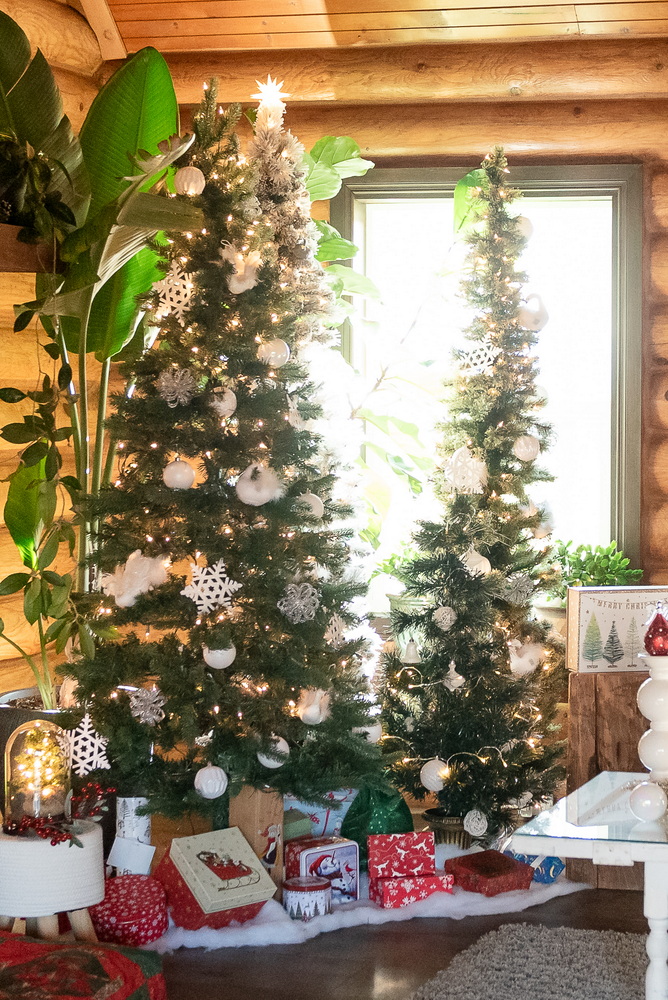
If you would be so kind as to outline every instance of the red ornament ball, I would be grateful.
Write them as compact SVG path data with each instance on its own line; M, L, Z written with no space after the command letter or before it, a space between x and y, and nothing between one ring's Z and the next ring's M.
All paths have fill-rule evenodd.
M648 629L645 635L644 644L647 653L652 656L657 655L668 655L668 622L661 612L657 612L651 621Z

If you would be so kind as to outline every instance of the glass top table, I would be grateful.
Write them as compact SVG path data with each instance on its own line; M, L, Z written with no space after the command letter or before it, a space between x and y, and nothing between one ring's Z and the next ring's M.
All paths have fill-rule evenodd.
M516 853L590 859L596 864L629 866L636 862L644 862L644 912L649 924L647 951L650 960L646 976L646 1000L668 1000L668 815L655 822L639 822L630 811L629 796L636 784L648 780L648 773L603 772L516 831L512 837L511 846Z

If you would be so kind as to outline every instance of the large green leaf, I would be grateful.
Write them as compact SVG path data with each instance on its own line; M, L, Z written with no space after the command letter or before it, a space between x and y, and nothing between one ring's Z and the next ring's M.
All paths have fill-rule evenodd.
M145 247L127 262L102 287L94 298L89 325L87 351L94 351L98 360L103 361L118 354L133 337L141 314L136 301L137 295L141 294L164 275L157 267L158 255L153 251Z
M97 95L86 117L80 133L80 141L91 182L91 212L95 213L116 199L127 186L131 160L143 149L153 153L157 152L158 144L179 131L178 105L169 69L163 57L154 48L144 48L119 68Z
M379 298L380 294L377 287L373 281L367 277L359 274L346 265L333 264L325 269L325 274L337 294L359 294L374 298Z
M37 566L37 550L40 536L44 524L42 506L40 502L40 484L45 482L45 460L32 467L23 466L12 476L4 512L5 523L25 565L34 570Z
M320 237L315 258L321 262L329 262L337 260L346 260L355 256L359 248L350 241L344 239L334 227L324 221L316 221L315 224L320 233Z
M313 161L328 165L342 178L353 176L361 176L374 166L373 161L362 159L360 147L357 142L349 137L341 137L325 136L316 142L309 154Z

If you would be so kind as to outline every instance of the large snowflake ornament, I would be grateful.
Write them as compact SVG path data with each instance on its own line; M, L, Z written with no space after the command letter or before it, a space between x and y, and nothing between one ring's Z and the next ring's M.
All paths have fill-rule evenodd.
M82 777L97 769L109 769L110 765L106 753L107 739L99 735L94 727L90 716L87 712L77 727L71 730L66 730L69 744L69 765L76 775Z
M230 608L232 601L232 597L243 585L233 580L228 576L224 561L221 559L211 566L201 567L191 562L192 581L181 591L182 595L188 597L195 603L200 614L206 614L219 608Z
M482 494L487 481L487 468L484 462L476 458L465 445L456 450L446 463L443 470L444 477L452 489L460 493L471 494Z
M320 600L317 590L310 583L287 584L283 596L277 603L278 608L292 624L299 624L314 619L319 606Z
M459 362L462 374L466 376L481 375L491 375L493 370L493 363L501 352L500 348L496 347L489 339L484 339L480 344L469 351L463 352L459 355Z
M163 707L166 702L166 698L156 686L150 689L140 688L130 694L130 708L132 716L142 723L154 725L163 720L165 716Z
M189 305L194 289L192 274L184 271L174 260L169 270L163 279L155 283L153 287L159 296L157 312L160 318L171 314L175 316L179 323L184 323L185 313Z
M186 369L168 369L160 374L157 381L158 391L162 399L166 401L169 407L174 408L178 405L188 405L198 392L197 380L193 374Z
M324 638L328 645L335 649L341 647L345 642L345 623L341 616L336 613L331 617L324 635Z

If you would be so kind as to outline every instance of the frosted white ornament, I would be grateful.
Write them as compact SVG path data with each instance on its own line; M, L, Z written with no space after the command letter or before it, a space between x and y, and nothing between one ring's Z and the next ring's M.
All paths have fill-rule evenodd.
M540 441L535 435L527 434L519 437L515 440L512 449L514 455L523 462L530 462L535 460L540 453Z
M322 689L306 688L301 691L299 701L295 710L296 715L307 725L319 725L329 717L330 713L329 702L330 704L330 696L328 692Z
M438 758L433 758L425 763L420 770L420 780L423 786L428 790L432 792L438 792L442 790L449 773L448 765L442 760Z
M315 494L310 492L308 492L296 497L297 501L310 507L312 515L316 518L322 518L324 514L324 504L321 498Z
M221 768L209 763L195 774L194 785L195 789L202 798L211 800L222 796L226 791L228 784L228 777L225 771Z
M204 174L198 167L190 166L179 168L174 176L174 186L177 194L189 196L197 196L203 192L206 182Z
M408 664L417 664L422 663L418 647L415 641L411 639L407 643L405 651L401 662Z
M530 219L522 215L521 215L516 218L517 230L522 237L528 240L533 235L534 229L533 225Z
M276 759L260 752L256 754L258 761L264 766L271 769L277 769L283 766L287 759L290 753L290 749L286 740L282 737L272 735L271 741L272 745L272 750L278 754L283 755L283 759Z
M483 812L477 809L472 809L464 815L463 824L464 830L471 836L476 838L481 837L485 834L488 828L488 821Z
M202 646L202 652L203 658L206 664L213 669L224 669L231 665L234 661L236 656L236 648L232 643L229 648L221 649L212 649L206 646Z
M530 294L525 301L526 304L518 309L517 316L518 324L525 329L535 332L540 332L545 326L549 320L549 316L540 296L536 294ZM529 307L529 304L534 299L536 303L534 307Z
M216 387L213 391L214 397L210 404L212 408L221 419L226 419L232 416L236 410L237 406L237 398L235 393L228 387Z
M277 368L286 364L290 358L290 349L288 343L278 338L271 341L261 343L258 347L257 352L257 356L260 361L269 366Z
M270 468L259 463L252 463L239 477L235 487L238 498L245 504L253 506L259 506L277 499L283 494L284 487L275 471Z
M353 727L352 732L357 734L364 735L368 743L377 744L383 736L383 731L381 722L379 721L366 726L360 727Z
M129 607L133 605L139 595L146 593L166 582L168 578L169 559L163 556L153 557L142 556L141 550L137 549L128 558L125 564L117 566L113 574L103 574L101 578L101 589L104 594L113 596L118 607Z
M453 693L455 691L465 684L465 677L457 673L455 661L451 661L449 665L448 672L443 679L442 684Z
M443 470L444 477L454 490L461 493L478 494L483 492L487 479L487 468L484 462L476 458L466 446L462 446L454 452L445 464Z
M534 672L538 667L544 655L543 648L539 643L527 643L523 644L518 640L511 640L508 642L511 674L518 677L526 676Z
M643 822L652 822L661 818L668 808L668 797L661 786L651 781L645 781L636 786L630 793L629 804L631 811L636 818Z
M445 632L449 631L457 618L456 612L450 606L441 606L436 608L432 615L432 618L439 629Z
M168 464L163 470L162 477L165 485L172 489L184 490L192 487L196 476L195 471L190 464L178 458Z
M491 572L491 564L489 560L471 546L460 558L464 565L472 575L485 575Z

